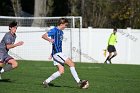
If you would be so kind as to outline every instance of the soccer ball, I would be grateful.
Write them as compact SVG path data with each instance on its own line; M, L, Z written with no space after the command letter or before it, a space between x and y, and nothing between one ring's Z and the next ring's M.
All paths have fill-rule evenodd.
M89 87L89 83L87 79L86 81L86 84L81 88L83 89L87 89Z

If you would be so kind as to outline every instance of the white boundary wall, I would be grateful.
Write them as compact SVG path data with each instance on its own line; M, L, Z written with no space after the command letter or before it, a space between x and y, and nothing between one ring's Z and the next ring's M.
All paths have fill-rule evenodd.
M9 54L17 59L30 60L41 60L46 61L50 55L51 51L51 44L50 44L41 38L42 34L44 34L46 29L47 28L33 27L18 27L17 31L17 37L16 41L24 41L25 43L24 45L11 50ZM81 61L84 62L103 63L106 58L104 57L103 52L103 51L107 46L108 39L113 30L114 29L98 29L92 28L88 27L90 28L84 28L80 29L81 31ZM118 42L116 46L116 47L118 54L113 60L112 58L112 63L121 64L140 64L140 55L139 57L140 49L140 30L127 28L128 29L118 29L118 34L117 32L118 38ZM78 41L77 38L79 31L79 29L78 28L74 28L72 29L71 29L73 35L72 49L72 56L74 61L79 61L79 57L77 60L77 55L79 55L80 50L78 50L77 45ZM68 31L64 31L64 35L65 39L63 44L64 52L69 56L70 56L69 51L71 51L67 49L70 41L66 41L70 38L69 32L70 30L66 30ZM2 26L0 28L0 38L1 40L4 34L6 34L4 32L8 31L8 27ZM25 31L28 33L18 33L24 31ZM31 31L32 28L33 33L27 31ZM37 32L40 31L42 32Z

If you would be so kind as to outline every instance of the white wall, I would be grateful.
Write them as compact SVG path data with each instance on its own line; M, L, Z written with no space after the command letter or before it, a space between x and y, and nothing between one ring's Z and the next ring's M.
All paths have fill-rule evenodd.
M48 60L48 58L51 52L51 44L41 38L42 34L43 34L46 32L46 28L34 27L18 27L17 32L17 37L16 42L21 40L25 42L26 43L22 46L12 49L9 54L17 59L32 60ZM90 28L82 28L81 31L81 61L84 62L104 63L105 58L103 54L103 50L107 47L107 42L109 37L112 32L112 29L98 29L92 28L88 27ZM117 32L118 38L118 42L116 46L117 52L118 52L118 56L117 56L113 59L112 60L113 63L126 64L140 64L140 59L139 55L140 51L139 46L140 48L140 30L132 29L128 28L126 29L118 29L118 34ZM79 61L79 42L79 30L78 28L76 29L69 29L64 31L64 35L63 50L68 56L71 56L71 51L72 53L72 57L74 61ZM0 27L0 39L2 39L4 32L8 32L8 27L2 27L4 26ZM70 36L70 30L72 33L72 37ZM70 39L70 37L71 38L72 38L72 43ZM26 33L24 32L25 30L26 32ZM72 46L69 45L72 44ZM32 31L34 32L29 32Z

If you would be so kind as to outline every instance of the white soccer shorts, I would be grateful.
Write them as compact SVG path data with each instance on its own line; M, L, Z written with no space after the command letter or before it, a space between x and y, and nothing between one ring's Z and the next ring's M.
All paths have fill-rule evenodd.
M64 54L65 53L60 52L58 53L57 53L53 55L53 61L54 59L53 63L54 61L54 65L58 65L59 64L64 65L65 60L69 59L67 58L69 57Z

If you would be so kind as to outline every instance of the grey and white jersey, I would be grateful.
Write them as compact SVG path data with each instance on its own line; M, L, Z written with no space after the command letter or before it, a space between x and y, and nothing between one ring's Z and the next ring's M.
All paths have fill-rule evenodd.
M0 51L6 52L6 53L10 50L6 48L6 45L9 44L14 44L16 38L16 34L13 35L9 32L7 32L4 36L0 43Z

